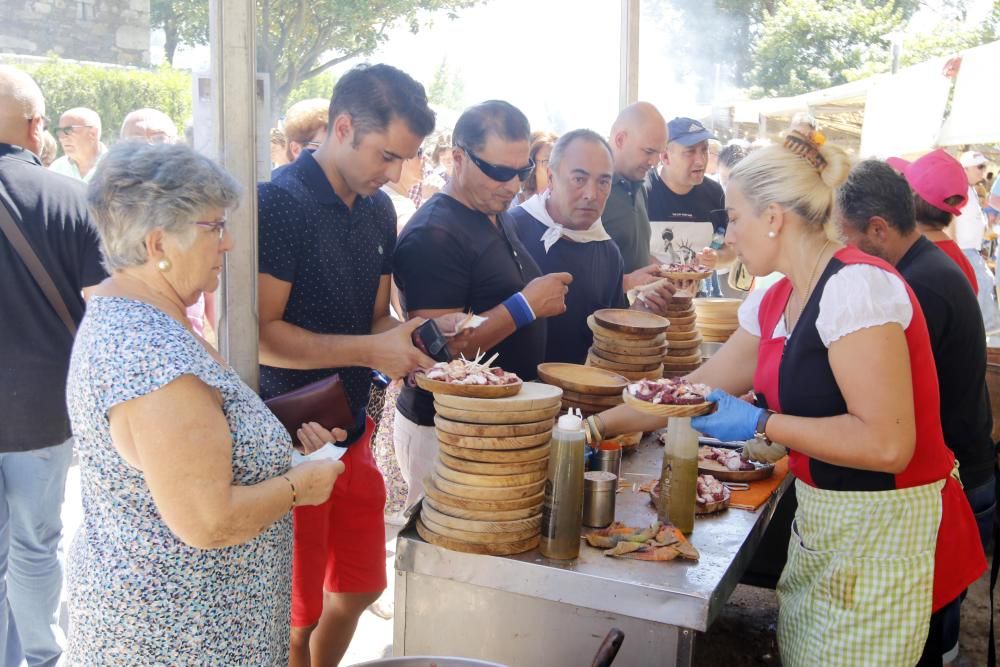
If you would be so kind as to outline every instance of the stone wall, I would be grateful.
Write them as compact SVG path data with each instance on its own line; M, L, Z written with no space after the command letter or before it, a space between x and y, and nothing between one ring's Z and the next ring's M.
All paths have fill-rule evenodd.
M53 53L64 58L127 65L148 65L150 57L150 0L3 0L3 17L0 21L0 53L46 56Z

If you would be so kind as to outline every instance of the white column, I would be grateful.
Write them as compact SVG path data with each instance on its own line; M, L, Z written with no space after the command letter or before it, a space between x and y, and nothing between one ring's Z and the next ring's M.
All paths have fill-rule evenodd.
M619 87L619 109L638 101L639 34L640 0L621 0L620 72Z

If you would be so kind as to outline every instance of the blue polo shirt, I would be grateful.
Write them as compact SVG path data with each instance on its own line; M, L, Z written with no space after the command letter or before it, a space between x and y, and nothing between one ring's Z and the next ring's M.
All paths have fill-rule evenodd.
M352 209L337 195L311 152L305 151L297 160L275 175L274 180L258 184L259 212L259 271L293 284L282 320L316 334L364 335L371 333L374 307L381 277L392 273L392 260L396 239L396 216L388 196L379 190L367 197L357 197ZM339 372L359 425L363 423L371 382L371 369L359 367L300 370L273 367L261 364L261 397L268 399Z

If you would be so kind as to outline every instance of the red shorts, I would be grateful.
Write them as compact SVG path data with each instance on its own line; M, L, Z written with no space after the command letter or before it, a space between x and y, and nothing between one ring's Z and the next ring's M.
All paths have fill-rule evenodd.
M329 500L322 505L298 507L294 511L294 537L291 626L306 627L317 623L322 612L324 591L350 593L370 593L382 591L386 587L384 510L385 492L383 478L374 461L370 444L374 423L367 418L365 433L349 449L342 459L346 470L338 477Z

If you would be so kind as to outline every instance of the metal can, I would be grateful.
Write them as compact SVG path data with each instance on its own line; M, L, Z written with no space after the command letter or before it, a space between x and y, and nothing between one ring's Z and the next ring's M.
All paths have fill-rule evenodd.
M583 525L590 527L602 528L609 525L614 521L616 496L618 476L608 471L590 471L584 474L583 505Z

